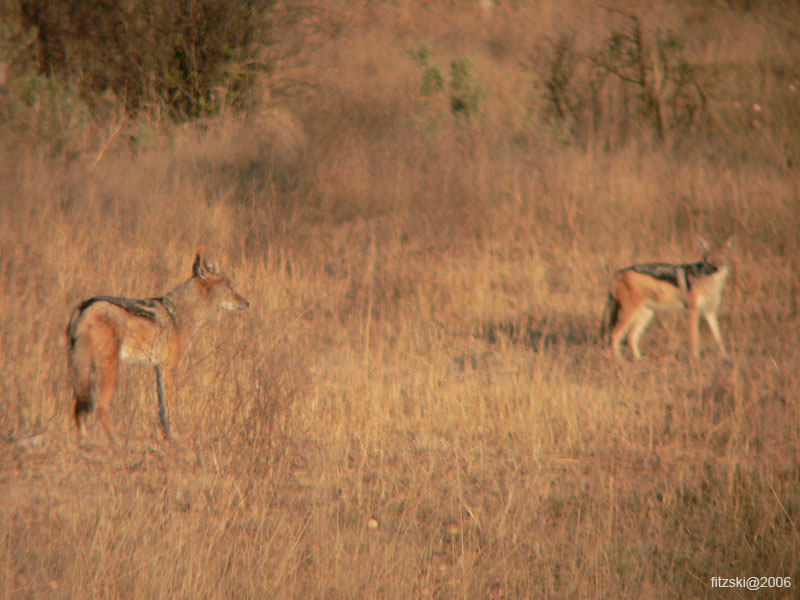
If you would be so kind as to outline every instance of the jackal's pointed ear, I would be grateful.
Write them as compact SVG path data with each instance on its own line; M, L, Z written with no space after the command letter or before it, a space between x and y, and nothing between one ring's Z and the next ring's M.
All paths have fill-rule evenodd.
M735 247L736 243L737 240L736 235L732 235L724 244L723 246L725 250L730 251Z
M695 237L696 243L700 249L704 253L710 251L710 244L701 236L698 233Z
M197 252L192 268L192 277L202 277L202 259L201 255Z
M198 250L196 254L192 269L192 276L197 277L203 278L207 273L209 269L206 261L203 256L205 249L201 246Z

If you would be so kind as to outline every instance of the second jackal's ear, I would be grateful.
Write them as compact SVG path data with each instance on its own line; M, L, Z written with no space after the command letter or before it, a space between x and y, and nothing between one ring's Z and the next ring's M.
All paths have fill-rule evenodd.
M724 244L724 246L725 250L729 251L733 249L735 247L736 243L736 235L732 235L734 236L729 237L727 241Z
M193 264L192 271L193 276L203 278L207 274L208 270L208 266L205 260L201 254L201 250L198 250Z

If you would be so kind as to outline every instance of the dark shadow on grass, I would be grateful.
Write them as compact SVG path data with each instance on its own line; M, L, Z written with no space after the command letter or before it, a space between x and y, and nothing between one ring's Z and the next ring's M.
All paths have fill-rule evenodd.
M503 340L529 349L535 352L540 352L556 346L565 345L571 347L582 347L596 344L598 340L594 330L586 320L580 320L571 315L566 315L548 319L537 319L532 316L524 316L498 321L487 321L480 324L475 334L476 337L484 339L491 344L496 344Z

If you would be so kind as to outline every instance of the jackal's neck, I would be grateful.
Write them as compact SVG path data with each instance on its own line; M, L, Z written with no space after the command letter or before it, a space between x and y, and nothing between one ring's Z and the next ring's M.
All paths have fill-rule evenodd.
M730 269L728 265L719 265L716 269L711 277L712 278L718 281L720 285L723 285L726 281L730 273Z
M192 277L165 295L164 300L174 306L173 311L179 329L193 329L203 324L210 316L214 312L215 306L211 299L206 286L196 277Z
M725 286L730 270L727 265L721 265L714 273L706 278L706 283L704 284L705 290L708 295L708 300L715 304L720 302L722 291Z

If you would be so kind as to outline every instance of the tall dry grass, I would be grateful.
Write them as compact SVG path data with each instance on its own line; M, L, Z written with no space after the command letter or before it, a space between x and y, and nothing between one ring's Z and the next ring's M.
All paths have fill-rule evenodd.
M0 419L0 589L5 597L107 597L534 598L795 597L800 573L800 405L798 192L796 133L781 123L800 123L800 100L786 85L800 74L784 24L765 13L669 3L659 14L643 12L645 28L662 22L678 29L701 61L719 67L707 134L662 147L643 135L609 152L602 141L570 145L545 121L538 60L561 31L573 26L586 47L604 35L605 12L553 3L524 7L498 5L490 17L468 4L405 5L360 6L344 34L317 49L301 72L315 91L261 115L225 115L216 120L138 137L134 148L117 136L77 160L46 152L33 141L8 138L2 150L0 198L0 331L3 371ZM63 332L73 305L95 294L157 296L187 278L195 249L202 242L252 305L247 312L215 318L181 363L179 392L167 401L179 443L166 445L159 436L151 370L124 367L111 412L125 446L115 453L93 420L83 446L73 443ZM703 330L703 358L689 362L685 315L660 315L643 339L643 363L617 365L595 337L613 269L636 262L695 260L694 233L720 240L735 232L740 249L719 317L733 359L720 361ZM485 95L480 113L468 124L452 115L443 96L426 101L419 94L421 69L407 51L426 42L444 73L452 57L468 56ZM751 591L712 589L711 577L792 576L792 589Z

